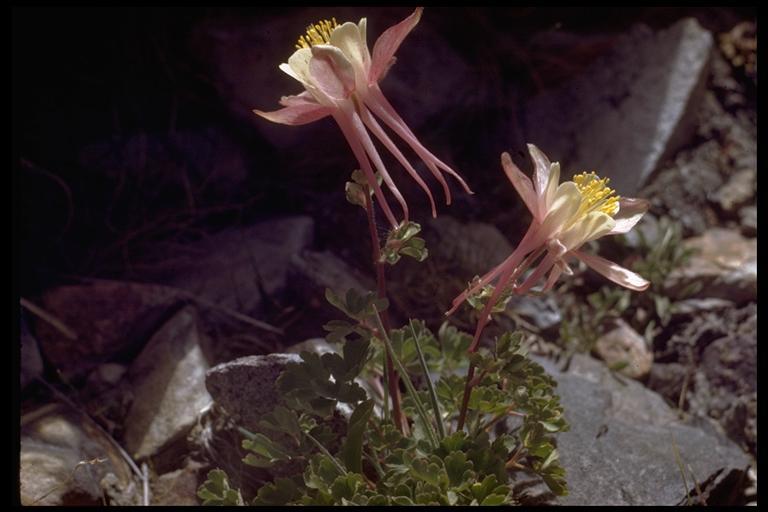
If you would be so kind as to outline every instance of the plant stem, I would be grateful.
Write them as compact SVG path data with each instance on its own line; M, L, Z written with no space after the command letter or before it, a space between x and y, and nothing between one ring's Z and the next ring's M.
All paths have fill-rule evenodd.
M387 349L390 354L393 361L399 371L404 376L403 381L407 391L413 401L421 420L433 446L437 447L439 443L428 416L424 407L411 380L408 376L407 371L395 353L387 333L384 329L381 319L380 314L375 305L373 307L375 313L375 317L380 332Z
M471 362L468 370L464 392L457 427L457 431L462 430L466 419L468 405L472 389L477 384L473 382L475 370L475 365ZM529 254L513 272L507 282L512 284L518 278L521 273L531 265L544 251L544 247L543 247ZM507 283L498 283L497 286L505 286ZM478 318L478 324L483 319ZM492 311L493 306L489 307ZM476 351L476 348L470 352ZM479 333L477 336L479 341Z
M375 223L373 202L368 187L364 187L364 191L366 198L366 210L372 248L372 257L377 276L377 293L380 298L387 298L385 272L384 263L380 261L380 243ZM392 403L392 415L395 424L402 434L404 432L403 417L401 407L401 399L399 387L399 378L393 366L389 351L385 351L386 355L386 364L387 384ZM389 319L389 315L384 310L381 320L387 332L392 329Z
M412 320L409 320L409 324L424 375L430 395L431 402L435 415L438 430L438 434L441 440L445 438L446 434L436 392L430 376L428 367L414 328Z
M304 430L303 434L304 433L307 437L318 449L322 453L329 458L332 463L336 468L343 475L347 475L347 471L341 463L314 437L308 432Z

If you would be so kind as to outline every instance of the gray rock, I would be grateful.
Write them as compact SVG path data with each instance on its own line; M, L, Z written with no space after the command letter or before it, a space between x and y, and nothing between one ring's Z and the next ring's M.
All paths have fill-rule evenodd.
M162 322L168 310L179 301L178 291L166 287L126 282L99 280L90 280L85 284L62 286L48 290L41 297L41 307L66 325L77 335L77 339L72 339L46 322L38 321L35 325L35 335L46 358L68 379L84 376L100 364L112 361L124 355L137 352Z
M376 286L372 280L358 272L332 253L327 251L322 252L304 251L299 254L295 254L290 260L289 275L289 280L291 288L305 296L314 293L324 297L325 289L329 288L339 295L344 296L349 289L355 289L359 291L368 291L375 290Z
M723 160L723 149L715 139L707 139L704 143L690 149L682 151L675 156L674 160L663 167L655 176L652 183L641 191L640 196L650 199L654 209L667 212L669 217L681 223L687 233L700 234L719 223L717 215L712 205L712 197L723 184L722 170L725 164Z
M511 297L508 303L506 313L514 318L521 317L526 322L534 326L537 330L543 334L552 334L556 333L562 320L562 314L558 305L552 295L540 296L534 296L528 295L522 296L516 295Z
M431 219L426 223L424 234L431 256L451 262L467 275L468 280L476 274L482 275L495 265L500 263L511 254L513 248L502 232L496 227L487 223L475 222L464 223L448 215L441 215L437 218Z
M756 299L757 287L757 239L747 239L741 236L739 232L720 228L712 228L702 235L684 241L685 246L697 250L685 266L670 273L665 286L673 298L690 284L696 282L701 283L701 288L694 297L710 297L730 300L738 304Z
M679 405L679 399L683 389L686 377L690 371L689 367L679 363L657 363L652 365L647 385L651 389L668 399L671 404Z
M756 184L756 171L753 169L743 169L732 176L731 176L727 183L715 193L714 198L724 212L734 214L741 207L746 205L754 196Z
M246 356L211 368L206 375L205 384L214 401L236 420L239 425L251 431L259 431L258 423L264 414L271 412L274 407L279 404L281 399L275 384L277 379L288 363L300 363L302 358L295 354L271 354L262 356Z
M751 450L755 449L757 440L756 424L757 392L757 316L755 304L720 316L720 322L730 324L723 334L703 348L698 371L690 395L690 409L700 414L708 414L717 419L730 436ZM710 330L708 336L713 337Z
M588 357L576 354L567 373L562 373L550 360L536 359L558 382L557 389L570 430L557 436L560 458L565 469L570 493L557 502L566 505L677 505L685 496L685 488L674 454L673 442L677 447L683 463L690 467L699 484L718 473L724 477L732 471L746 471L750 459L740 448L703 422L698 423L681 421L675 411L666 404L662 397L635 381L620 382L600 363Z
M200 504L197 495L197 490L200 484L199 479L199 465L188 463L186 467L161 475L152 481L152 500L151 505L160 506L195 506Z
M734 307L734 302L716 298L707 298L697 299L696 298L678 301L672 304L671 317L674 320L688 319L702 313L725 310Z
M37 377L41 375L43 371L43 362L37 342L34 336L30 333L25 320L22 315L20 323L21 330L20 335L21 350L20 363L20 382L22 390Z
M713 43L713 37L693 19L683 19L669 28L655 34L646 26L637 26L619 40L610 52L596 61L577 77L556 90L544 92L527 103L523 116L523 135L525 140L535 143L554 161L560 161L567 173L595 170L602 176L610 177L612 186L622 195L634 195L661 162L684 144L695 131L696 112L707 77L708 63Z
M176 441L182 439L197 421L202 411L212 402L205 386L205 373L209 365L202 348L206 337L198 330L196 313L193 307L187 306L171 317L153 337L130 368L129 374L135 399L125 421L125 447L136 460L157 455Z
M119 489L123 495L133 497L133 502L124 504L138 504L137 486L125 461L106 437L78 412L63 406L54 404L45 406L22 417L19 487L21 504L26 506L33 505L66 506L81 505L102 505L105 494L111 495L109 487Z
M182 247L162 247L158 249L158 261L142 273L142 278L185 290L213 303L250 315L258 317L261 312L264 298L262 291L272 298L285 291L290 258L311 245L314 237L314 222L310 217L300 216L268 220L246 228L230 229Z
M742 234L746 236L753 237L757 235L757 210L756 206L746 206L739 211L740 222Z
M613 368L617 365L624 364L619 373L638 380L645 378L650 371L653 363L653 353L648 347L645 339L621 319L617 319L615 328L599 337L595 344L595 352L609 367Z

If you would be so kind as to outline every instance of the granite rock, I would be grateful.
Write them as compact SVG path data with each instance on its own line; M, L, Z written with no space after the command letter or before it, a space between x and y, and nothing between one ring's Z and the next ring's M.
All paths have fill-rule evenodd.
M553 161L561 161L567 174L596 169L602 176L611 178L611 185L622 195L634 195L662 162L682 146L695 131L697 110L706 81L713 40L712 35L689 17L656 34L646 26L636 26L618 40L610 52L598 59L578 76L557 89L544 92L527 103L523 116L523 140L536 143Z
M129 453L136 459L143 459L154 456L167 449L175 442L184 439L188 431L194 426L202 411L210 405L211 398L205 387L205 374L209 364L204 352L205 336L198 328L196 310L188 305L171 317L153 337L130 368L129 373L134 401L125 420L125 445Z

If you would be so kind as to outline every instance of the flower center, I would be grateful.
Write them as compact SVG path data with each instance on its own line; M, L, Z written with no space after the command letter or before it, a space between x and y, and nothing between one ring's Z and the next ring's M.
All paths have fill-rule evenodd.
M577 186L582 196L582 201L578 214L585 215L593 211L600 211L611 216L615 215L619 210L619 196L615 194L615 190L608 187L609 178L600 178L593 172L585 172L574 176L573 181Z
M299 37L296 45L296 49L309 48L318 44L328 44L330 41L330 37L331 33L338 25L334 17L329 20L322 20L316 23L309 25L306 30L306 34Z

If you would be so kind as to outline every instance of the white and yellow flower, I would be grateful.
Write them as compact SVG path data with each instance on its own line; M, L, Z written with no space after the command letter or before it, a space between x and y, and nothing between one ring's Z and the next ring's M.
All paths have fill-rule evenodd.
M298 95L284 97L279 101L284 108L271 112L254 110L255 113L273 122L291 125L307 124L330 115L336 120L356 157L387 218L393 227L399 225L375 177L374 166L402 208L404 217L408 221L408 207L402 195L389 175L369 134L369 130L386 147L427 194L434 217L436 210L434 200L429 188L377 121L376 116L409 145L443 187L447 204L451 202L450 190L441 170L455 177L467 192L472 193L462 178L450 167L437 158L422 145L384 96L378 84L395 60L394 54L404 39L420 20L423 8L417 8L410 16L385 31L375 42L372 55L366 41L366 18L361 19L359 23L347 22L339 25L334 18L310 25L305 34L298 38L296 50L279 68L303 85L306 91Z
M518 169L507 152L502 154L501 161L505 172L533 216L531 224L519 245L507 259L478 280L467 290L456 298L448 314L453 313L464 300L492 282L496 282L494 293L481 313L471 351L479 344L479 335L489 318L489 313L504 291L511 286L515 294L525 294L549 272L542 291L550 290L563 273L572 274L568 262L575 258L614 282L632 290L641 291L649 287L649 282L637 274L615 263L580 250L585 243L607 235L626 233L636 224L648 209L649 203L643 199L621 198L609 187L607 178L601 179L593 172L576 175L573 180L560 183L560 165L549 160L536 146L529 144L528 148L535 167L533 181ZM545 255L528 277L520 284L515 283L525 270L542 254Z

